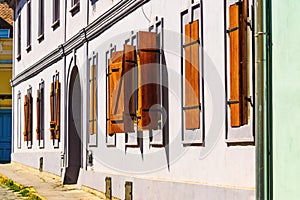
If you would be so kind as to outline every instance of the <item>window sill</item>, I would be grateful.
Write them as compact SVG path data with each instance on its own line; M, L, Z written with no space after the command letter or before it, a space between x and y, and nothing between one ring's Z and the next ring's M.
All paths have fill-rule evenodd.
M60 21L58 18L56 21L55 20L51 26L53 30L53 31L58 27L60 26Z
M28 46L27 44L26 50L28 54L31 50L31 44L30 44Z
M231 138L226 140L227 146L254 146L255 144L255 142L254 137L248 137L250 138L246 137L248 138Z
M43 33L39 35L37 41L38 39L39 44L40 43L44 40L44 33Z
M80 2L79 2L74 5L72 7L69 12L70 12L72 16L73 16L80 11Z

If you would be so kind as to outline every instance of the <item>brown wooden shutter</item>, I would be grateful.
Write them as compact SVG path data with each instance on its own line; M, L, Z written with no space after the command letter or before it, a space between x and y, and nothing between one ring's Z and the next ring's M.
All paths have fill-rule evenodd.
M139 123L139 129L158 129L158 122L160 113L156 110L153 110L153 112L149 112L151 107L156 104L159 104L159 82L160 78L159 67L159 49L157 49L156 38L156 33L148 32L144 32L140 31L138 34L138 52L140 60L139 73L140 77L139 78L139 90L141 91L139 97L137 97L141 99L141 123Z
M27 109L28 110L27 113L28 113L27 118L27 133L28 133L27 137L28 141L32 141L32 97L30 92L28 92L27 95L27 100L28 104Z
M231 114L230 112L231 120L231 127L238 127L244 125L248 123L248 95L249 87L248 83L249 79L248 77L247 60L247 23L247 1L243 1L241 7L240 4L235 4L230 6L229 11L229 16L230 20L229 24L230 50L230 104Z
M36 139L39 140L40 140L40 133L41 135L40 126L40 92L41 91L37 90L37 94L36 107L36 112L37 122L36 135Z
M96 97L97 93L96 92L96 66L94 65L90 67L90 76L89 80L90 88L89 95L90 93L90 104L89 109L90 107L89 113L90 111L89 120L89 133L92 135L96 133L96 114L97 110Z
M24 98L24 134L23 132L24 136L24 141L27 141L28 139L28 131L27 133L28 129L27 128L28 124L28 120L27 122L28 118L28 108L27 95L25 95Z
M122 66L123 52L121 51L116 51L118 52L113 52L110 60L109 67L108 72L109 70L108 87L108 101L109 99L108 107L109 117L107 126L108 128L108 134L120 133L124 133L124 123L123 119L124 105L124 87L122 79L121 80L122 74Z
M134 46L130 45L124 45L123 67L123 71L124 91L124 128L125 132L134 132L134 122L136 114L135 101L135 80L136 82L135 67L137 62L136 59L136 55L135 51Z
M50 139L54 139L54 133L56 121L55 123L54 119L54 99L55 101L54 96L55 96L54 93L54 83L51 83L50 92L50 117L51 117L50 121L51 119L50 124Z
M198 44L199 36L199 20L197 20L185 25L185 109L185 129L200 129L200 105L199 76L199 42Z
M60 90L61 86L60 81L56 80L56 96L55 94L56 98L56 123L55 130L56 132L55 139L60 139L60 101L61 97L60 93L61 89Z

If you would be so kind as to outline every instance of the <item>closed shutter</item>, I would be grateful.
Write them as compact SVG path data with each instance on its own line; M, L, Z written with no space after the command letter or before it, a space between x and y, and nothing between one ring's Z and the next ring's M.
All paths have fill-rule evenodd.
M124 123L123 119L124 105L124 87L122 79L121 80L122 74L122 68L123 52L121 51L116 51L118 52L113 52L111 58L109 62L109 67L108 72L109 70L108 79L108 108L109 118L107 122L108 132L108 134L121 133L125 132L124 131Z
M25 95L24 98L24 134L23 132L24 136L24 141L27 141L28 139L28 131L27 133L28 129L27 128L28 124L28 120L27 122L28 118L28 108L27 95Z
M156 39L156 33L148 32L144 32L140 31L138 34L138 52L140 61L139 72L139 97L138 97L141 101L141 121L139 124L139 129L158 129L158 122L160 113L155 109L150 110L152 106L159 103L159 83L160 79L159 66L159 49L157 49Z
M37 122L36 135L36 139L39 140L40 140L40 133L41 135L40 126L40 113L41 115L40 110L40 92L41 91L37 90L37 94L36 107L36 112Z
M51 117L50 121L51 119L50 124L50 139L54 139L55 122L54 119L54 99L55 101L54 96L55 98L54 89L54 83L51 83L50 92L50 119Z
M89 133L92 135L96 133L96 113L97 109L96 98L96 66L94 65L90 67L90 76L89 80L90 90L89 89L90 98L89 113L90 111L89 122Z
M32 133L33 135L32 130L32 99L31 92L28 92L27 95L27 100L28 104L27 111L28 109L27 122L27 131L28 135L27 137L28 141L32 141Z
M125 132L133 132L134 130L134 122L136 114L136 110L135 103L136 99L135 86L136 77L135 73L136 71L135 67L137 62L136 59L136 55L135 51L134 46L130 45L124 45L123 67L123 71L124 91L124 128Z
M200 129L200 105L199 76L199 42L198 44L199 38L199 20L197 20L185 25L185 83L185 108L184 106L185 114L185 129Z
M242 7L238 4L231 5L229 9L229 14L230 20L229 24L230 49L230 105L231 113L230 111L231 121L231 127L238 127L244 125L248 123L248 100L247 102L249 87L248 83L249 79L248 77L247 60L247 5L247 1L242 1Z
M56 100L56 124L55 128L56 134L55 139L60 139L60 103L61 97L60 93L61 89L60 90L61 86L60 81L56 80L56 96L55 94Z

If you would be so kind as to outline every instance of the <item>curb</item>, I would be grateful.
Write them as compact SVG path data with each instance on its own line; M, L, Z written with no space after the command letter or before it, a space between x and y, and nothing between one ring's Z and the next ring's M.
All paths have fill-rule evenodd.
M35 189L32 187L27 187L22 185L18 183L17 183L11 179L1 174L0 175L0 184L11 189L12 191L16 192L21 195L28 198L28 199L35 200L45 200L47 199L41 196L42 195L37 194Z

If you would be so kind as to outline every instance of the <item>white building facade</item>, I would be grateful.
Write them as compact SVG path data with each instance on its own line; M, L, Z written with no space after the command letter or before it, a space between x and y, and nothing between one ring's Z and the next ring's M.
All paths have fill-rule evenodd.
M64 184L75 184L101 191L108 197L142 199L255 199L255 163L253 89L253 32L252 19L254 14L252 1L219 0L110 0L64 1L29 0L11 2L15 9L14 49L13 96L13 134L12 161L61 176Z

